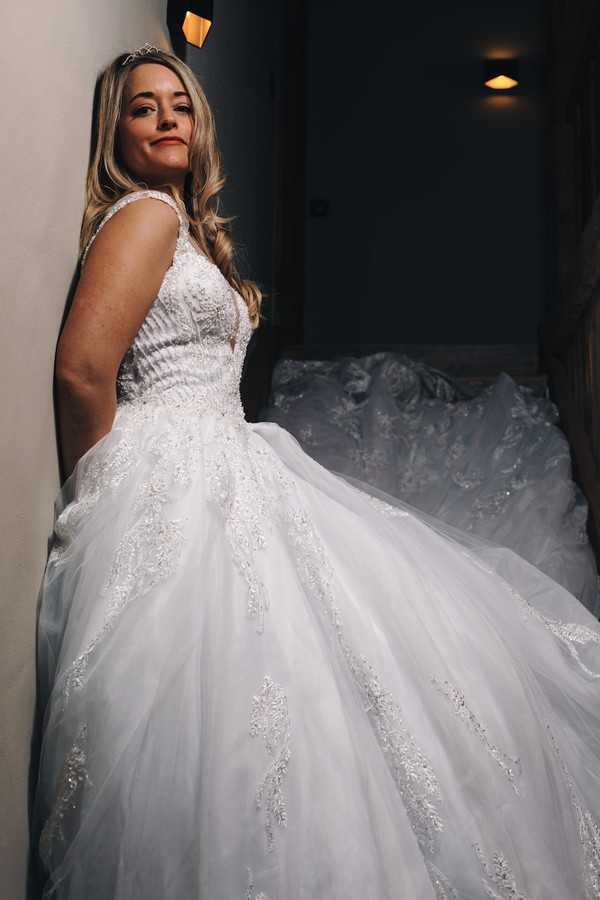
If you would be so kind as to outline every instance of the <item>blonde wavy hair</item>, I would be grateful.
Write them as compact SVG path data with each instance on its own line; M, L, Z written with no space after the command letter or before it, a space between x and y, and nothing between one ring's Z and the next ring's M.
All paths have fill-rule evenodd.
M263 294L255 282L241 279L235 264L235 248L229 226L235 217L223 217L218 214L218 193L225 183L216 137L214 117L205 94L191 69L176 56L167 51L157 50L142 55L123 65L129 54L124 53L115 58L100 74L95 93L90 161L86 181L86 203L81 226L79 250L82 254L103 216L116 200L130 192L148 188L147 184L132 177L125 167L119 153L118 128L123 102L125 84L130 71L137 65L154 62L168 67L179 77L190 97L193 109L193 126L189 149L189 169L182 192L175 186L169 186L173 198L187 213L191 234L201 248L218 267L229 283L245 299L253 329L260 324L260 310ZM216 203L210 201L216 197Z

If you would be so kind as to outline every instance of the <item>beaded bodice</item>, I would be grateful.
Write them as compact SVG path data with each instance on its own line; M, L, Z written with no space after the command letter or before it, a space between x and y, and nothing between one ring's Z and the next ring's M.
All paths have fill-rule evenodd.
M243 416L239 390L242 367L252 328L246 303L241 295L231 287L217 265L197 249L190 238L187 218L170 194L156 190L140 190L120 198L106 213L85 249L82 258L82 268L91 243L105 223L123 206L142 197L161 199L174 209L179 218L179 230L172 264L166 272L158 292L133 342L122 360L117 377L117 403L138 405L153 402L191 406L198 411L210 411L226 415Z

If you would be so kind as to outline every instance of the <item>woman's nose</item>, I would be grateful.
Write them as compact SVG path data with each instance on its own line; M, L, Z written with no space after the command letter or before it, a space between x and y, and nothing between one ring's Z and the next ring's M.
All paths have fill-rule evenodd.
M176 125L175 119L173 115L170 111L165 111L160 115L158 128L163 129L169 129Z

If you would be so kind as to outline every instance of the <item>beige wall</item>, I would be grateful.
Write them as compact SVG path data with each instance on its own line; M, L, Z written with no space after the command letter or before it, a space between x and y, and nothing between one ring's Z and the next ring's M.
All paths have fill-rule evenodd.
M0 828L0 893L9 900L21 900L25 895L25 867L27 843L27 783L34 694L35 621L37 597L52 526L53 502L59 486L52 393L52 374L55 343L76 260L90 133L91 106L96 73L113 56L147 40L169 47L165 21L166 0L55 0L51 3L21 1L4 5L2 20L3 73L0 106L2 113L0 182L2 206L0 221L1 272L0 385L0 514L1 518L0 601L0 798L3 822Z

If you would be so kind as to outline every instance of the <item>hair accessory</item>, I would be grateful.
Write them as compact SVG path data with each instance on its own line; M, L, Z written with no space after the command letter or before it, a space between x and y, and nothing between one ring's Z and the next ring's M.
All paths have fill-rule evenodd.
M123 66L142 56L154 53L159 53L163 52L162 49L146 42L143 46L135 50L127 56L125 60L120 64Z

